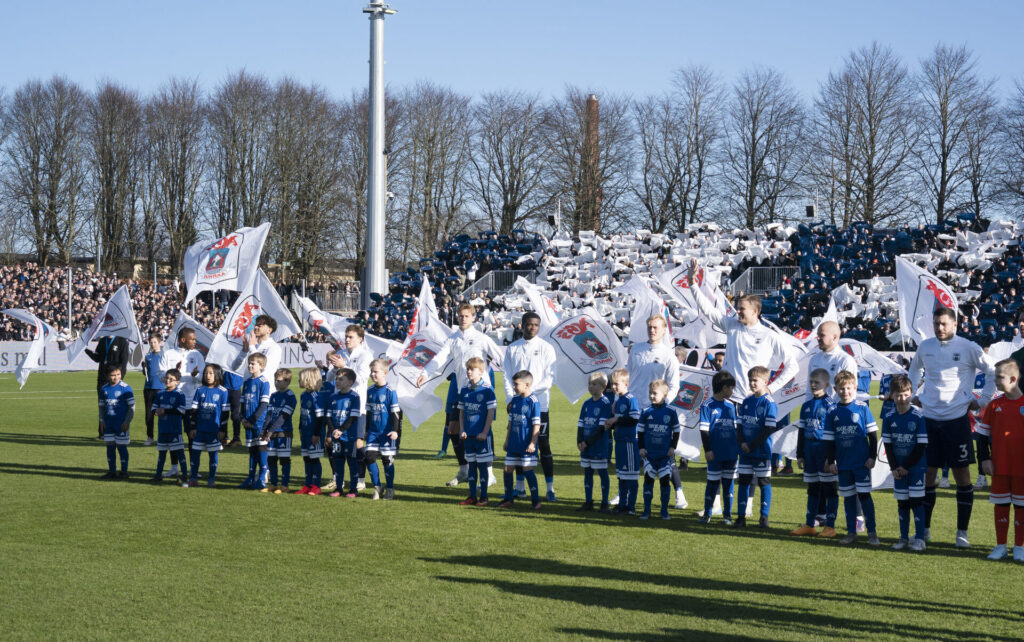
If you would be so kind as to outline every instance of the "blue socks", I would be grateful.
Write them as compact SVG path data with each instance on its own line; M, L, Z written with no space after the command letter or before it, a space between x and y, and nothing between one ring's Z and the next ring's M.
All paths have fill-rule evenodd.
M524 475L531 495L532 504L536 505L540 500L539 498L538 483L536 474L532 469L528 471L524 471Z
M514 483L514 473L510 471L503 473L504 490L505 490L503 501L514 501L515 494Z
M606 505L608 503L608 499L610 482L609 474L607 469L599 469L598 472L601 488L601 499L602 505Z
M394 487L395 465L392 460L392 463L384 466L385 480L386 488L393 489Z
M584 468L584 480L585 502L589 504L593 502L593 487L594 471L590 468Z
M713 508L714 499L718 492L721 485L721 482L717 480L708 480L705 487L704 510L704 514L705 518L710 518Z
M108 465L109 472L113 473L116 472L116 447L114 443L108 442L106 446L106 450Z
M476 466L478 470L478 479L480 486L480 493L479 495L481 499L487 499L488 495L487 491L489 478L488 472L490 467L490 463L477 463ZM474 466L470 465L471 471Z
M380 485L380 475L379 468L375 460L367 465L367 470L370 475L372 486L376 487Z

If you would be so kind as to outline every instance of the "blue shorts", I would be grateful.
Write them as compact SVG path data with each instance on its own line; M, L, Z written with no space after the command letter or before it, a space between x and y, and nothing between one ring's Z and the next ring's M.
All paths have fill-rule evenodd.
M211 434L207 433L203 434L197 433L196 437L193 441L192 446L192 450L196 451L217 452L224 450L216 432Z
M269 440L260 439L262 429L246 428L245 431L245 447L261 446L265 446L269 444Z
M488 464L494 461L493 433L489 432L485 441L478 440L476 436L468 436L464 441L465 458L468 463Z
M646 477L657 478L667 477L671 475L671 467L673 460L668 457L663 457L655 458L649 457L643 460L643 472Z
M720 481L723 479L731 480L736 478L737 460L734 459L723 461L717 459L707 463L707 481Z
M741 454L738 461L737 472L738 475L753 475L759 478L770 478L772 467L770 458L761 458L749 455Z
M157 451L183 451L185 447L181 432L176 433L159 433L157 440Z
M826 450L824 441L816 440L805 440L803 457L804 461L803 480L806 483L831 483L836 482L837 478L835 474L829 472L825 469L826 457Z
M854 470L840 470L838 473L838 492L841 497L848 497L853 496L859 493L870 493L872 489L871 472L868 468L861 466Z
M317 458L323 457L325 453L324 448L324 433L318 434L319 440L315 448L312 444L313 433L305 434L300 433L300 445L302 457Z
M117 429L105 429L103 436L104 441L108 444L112 443L118 445L124 445L126 446L130 444L129 430L122 432L117 431Z
M599 458L588 457L584 455L581 455L581 467L585 469L602 470L608 469L609 465L609 460L607 457Z
M609 447L610 443L607 438L603 438L596 443L585 448L584 450L580 452L581 459L592 460L603 460L607 461L610 457Z
M375 451L380 453L381 455L394 457L397 456L397 444L396 440L389 439L386 434L373 435L367 438L365 447L367 451Z
M331 445L330 458L345 458L349 459L357 457L357 450L355 441L351 441L333 440Z
M928 467L944 468L942 467L961 468L975 463L974 445L968 417L965 413L963 417L946 421L925 418L928 441L926 448L925 456Z
M615 442L615 462L617 479L630 481L639 479L640 470L642 462L639 453L639 446L637 442L620 440Z
M519 452L510 452L506 453L504 464L506 466L512 466L535 467L538 463L538 455L536 449L533 453Z
M292 444L293 438L291 433L285 433L284 437L271 437L268 446L268 456L279 457L284 458L291 457L292 451Z
M901 479L893 479L895 497L898 501L916 498L923 498L925 493L925 468L916 469L908 471L908 475Z

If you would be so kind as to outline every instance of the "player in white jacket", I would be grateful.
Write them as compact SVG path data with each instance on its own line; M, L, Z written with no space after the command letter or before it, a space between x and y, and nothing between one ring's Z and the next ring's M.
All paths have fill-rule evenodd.
M839 347L840 331L838 324L833 321L825 321L817 327L817 340L820 351L813 354L810 359L807 367L808 377L807 399L814 397L809 385L810 373L818 369L823 369L829 372L829 382L825 393L832 398L836 398L833 386L835 375L842 371L850 371L855 377L859 377L859 368L856 358Z
M950 467L957 485L957 525L955 545L960 548L969 548L967 533L974 500L974 487L970 480L969 465L975 462L972 435L968 413L988 403L994 395L995 385L994 364L977 344L956 334L956 313L950 308L938 308L933 315L934 337L921 342L911 362L909 376L916 395L913 402L920 406L926 422L928 441L925 454L927 465L925 488L926 538L930 536L931 516L936 502L937 472L940 467ZM985 374L985 385L979 402L973 395L974 381L979 370Z

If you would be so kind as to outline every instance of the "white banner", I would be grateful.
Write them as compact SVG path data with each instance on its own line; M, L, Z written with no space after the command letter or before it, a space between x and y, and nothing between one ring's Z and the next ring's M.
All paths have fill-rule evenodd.
M896 270L900 328L905 339L911 340L918 345L925 339L933 337L933 313L939 307L951 308L957 315L956 297L942 281L902 256L897 256L896 261Z
M135 344L138 351L143 342L136 320L127 286L122 285L104 305L100 312L95 316L90 325L77 340L68 346L68 360L73 362L84 350L87 345L96 340L103 337L122 337ZM132 359L132 365L138 365L138 361Z
M543 336L554 347L557 356L555 377L557 385L570 402L574 404L587 394L587 380L590 374L599 371L610 375L613 370L626 367L627 355L618 337L597 311L590 307L582 309L578 315L562 321Z
M270 226L269 222L256 227L241 228L212 242L204 241L194 244L187 249L184 258L184 276L187 289L185 304L189 303L199 292L213 290L223 290L246 291L251 286L258 270L260 257Z
M179 309L174 325L166 339L167 346L171 349L178 348L178 337L181 332L187 328L193 329L196 336L196 348L205 358L214 339L215 334L203 325L184 312L184 309Z

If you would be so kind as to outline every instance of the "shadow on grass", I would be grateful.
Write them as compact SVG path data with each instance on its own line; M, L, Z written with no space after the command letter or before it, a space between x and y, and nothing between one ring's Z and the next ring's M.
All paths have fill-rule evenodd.
M94 481L104 483L123 483L140 484L156 486L163 485L171 486L178 485L169 478L163 478L161 485L151 481L156 468L135 469L129 468L130 478L125 480L101 478L107 471L106 467L99 466L94 468L86 467L57 466L42 464L25 464L6 462L0 462L0 472L15 475L34 475L52 478L62 478ZM242 474L217 472L215 489L233 489L246 477ZM201 478L200 485L205 487L208 470L201 467Z
M560 628L557 632L583 638L610 640L630 640L673 641L684 639L691 639L709 641L729 640L742 642L763 640L764 637L743 636L732 633L727 634L696 630L675 628L671 629L664 629L659 633L654 633L650 631L623 633L594 629L572 628Z
M20 433L0 432L0 442L50 446L105 446L105 441L96 438L95 432L87 436L75 435L51 435Z
M489 585L507 593L576 603L583 606L642 611L648 613L718 619L724 622L766 625L809 635L833 637L837 631L863 635L892 635L894 623L870 617L848 617L858 605L866 608L860 612L871 614L873 609L895 610L900 636L949 640L982 639L1011 640L1020 638L976 633L981 623L949 619L957 628L936 628L914 624L923 612L941 613L956 617L993 618L1016 624L1024 622L1024 616L1019 612L1000 609L979 608L931 601L834 590L818 587L799 587L751 582L737 582L682 575L670 575L507 555L481 555L420 559L437 564L467 566L488 571L505 571L644 584L694 592L683 596L668 596L662 592L587 586L584 591L579 584L557 584L500 579L438 576L441 580L464 584ZM835 603L829 614L808 612L806 608L777 602L780 597ZM631 635L608 632L579 630L580 634L615 639L645 638L645 634ZM676 636L675 630L666 630L653 639L665 639ZM705 596L711 590L725 595Z

